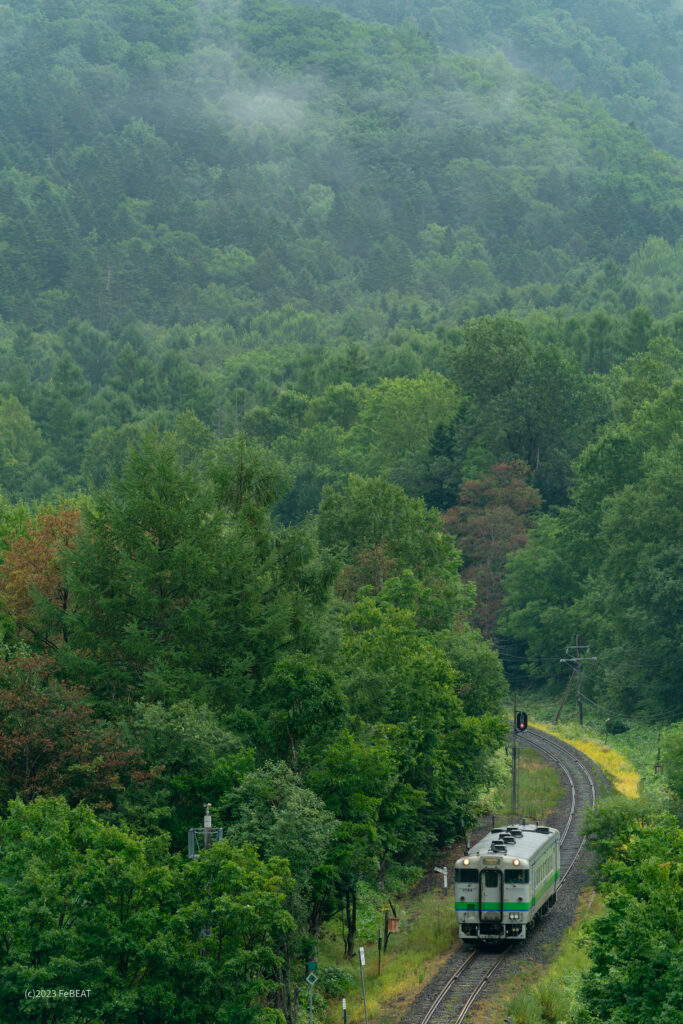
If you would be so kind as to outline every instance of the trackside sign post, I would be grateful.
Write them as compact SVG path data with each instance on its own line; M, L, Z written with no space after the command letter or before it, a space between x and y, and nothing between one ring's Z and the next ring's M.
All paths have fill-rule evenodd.
M307 968L306 981L309 986L309 1024L312 1024L313 1018L313 998L314 986L318 979L316 972L317 968L317 961L309 961L307 964Z
M364 947L359 947L359 951L360 971L362 988L364 1005L365 1020L365 1024L368 1024L366 993L364 979L364 973L363 969L365 965L365 958Z

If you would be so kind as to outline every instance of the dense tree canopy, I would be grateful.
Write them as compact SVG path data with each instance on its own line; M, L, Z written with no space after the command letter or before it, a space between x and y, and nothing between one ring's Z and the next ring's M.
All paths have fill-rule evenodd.
M582 454L577 463L573 502L556 517L545 516L530 537L529 545L513 556L507 580L507 610L502 631L525 643L536 677L546 675L542 663L556 660L566 638L579 632L600 647L600 660L592 675L593 683L615 704L624 700L630 709L665 710L674 718L681 711L679 677L681 601L680 547L681 463L680 455L681 376L657 391L653 399L648 392L626 401L635 386L643 387L642 381L618 377L617 417ZM634 377L639 374L643 360L632 363Z
M108 1024L190 1022L211 1019L231 1024L275 1024L282 1019L264 1005L277 986L276 978L282 950L294 924L284 905L290 884L288 868L282 859L263 863L250 847L239 848L225 841L187 869L169 853L164 838L150 838L99 822L85 804L71 810L62 798L39 799L27 805L15 800L0 828L5 855L0 860L0 918L4 938L0 952L0 987L5 1011L21 1016L39 1020L59 1009L59 1019L71 1022L91 1021L95 1005L98 1019ZM64 1000L57 995L27 1002L25 991L43 990L88 992L81 997Z
M605 1021L628 1024L673 1024L679 1014L681 995L681 954L680 935L683 907L680 897L683 830L673 817L638 804L634 807L621 806L612 802L587 823L589 830L595 830L594 845L600 853L600 884L607 911L593 921L589 929L589 950L591 964L582 982L581 1003L577 1018L582 1024Z

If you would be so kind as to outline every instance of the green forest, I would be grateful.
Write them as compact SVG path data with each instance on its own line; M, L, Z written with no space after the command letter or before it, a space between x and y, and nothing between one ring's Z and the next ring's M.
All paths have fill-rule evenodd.
M71 1024L296 1024L303 1014L305 966L331 918L342 922L346 956L355 956L364 892L400 893L431 856L466 835L500 776L513 690L561 696L568 684L567 648L590 645L584 696L617 731L645 723L661 726L668 799L663 807L610 808L593 823L609 914L597 928L578 1024L673 1024L680 992L680 950L654 941L635 974L624 957L620 907L637 928L649 878L637 879L638 857L657 865L663 922L681 842L683 751L681 724L683 317L683 10L679 3L612 0L430 3L426 0L242 0L220 6L194 0L13 0L0 10L0 1022ZM206 803L224 838L188 861L188 829L200 826ZM329 1024L325 1001L343 990L332 968L317 997L315 1024ZM28 990L90 990L89 998L27 1000ZM658 990L658 1004L636 999L640 987Z

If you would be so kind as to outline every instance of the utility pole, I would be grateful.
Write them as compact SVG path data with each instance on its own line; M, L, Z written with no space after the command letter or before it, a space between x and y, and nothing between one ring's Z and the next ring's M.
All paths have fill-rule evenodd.
M517 697L515 692L514 699L513 726L512 753L512 788L511 811L512 816L515 817L517 812L517 787L518 783L517 778Z
M657 775L661 774L662 770L661 757L661 741L662 729L660 726L658 737L658 744L657 759L656 763L654 767L654 773Z
M578 689L577 694L577 698L579 709L579 722L583 726L583 707L582 684L581 669L583 661L596 661L597 657L589 655L590 646L579 646L579 635L575 637L574 656L560 659L561 662L569 662L574 663ZM571 647L567 647L564 653L569 654ZM580 651L587 651L585 655L581 654ZM569 692L569 686L566 691ZM559 710L557 718L559 719Z

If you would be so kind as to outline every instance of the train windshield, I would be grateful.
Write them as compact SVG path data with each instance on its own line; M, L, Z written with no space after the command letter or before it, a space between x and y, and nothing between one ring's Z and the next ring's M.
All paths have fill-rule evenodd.
M529 880L529 869L505 869L505 882L512 884L528 884Z
M456 883L478 883L479 873L478 869L468 868L456 868L455 875L455 879Z

